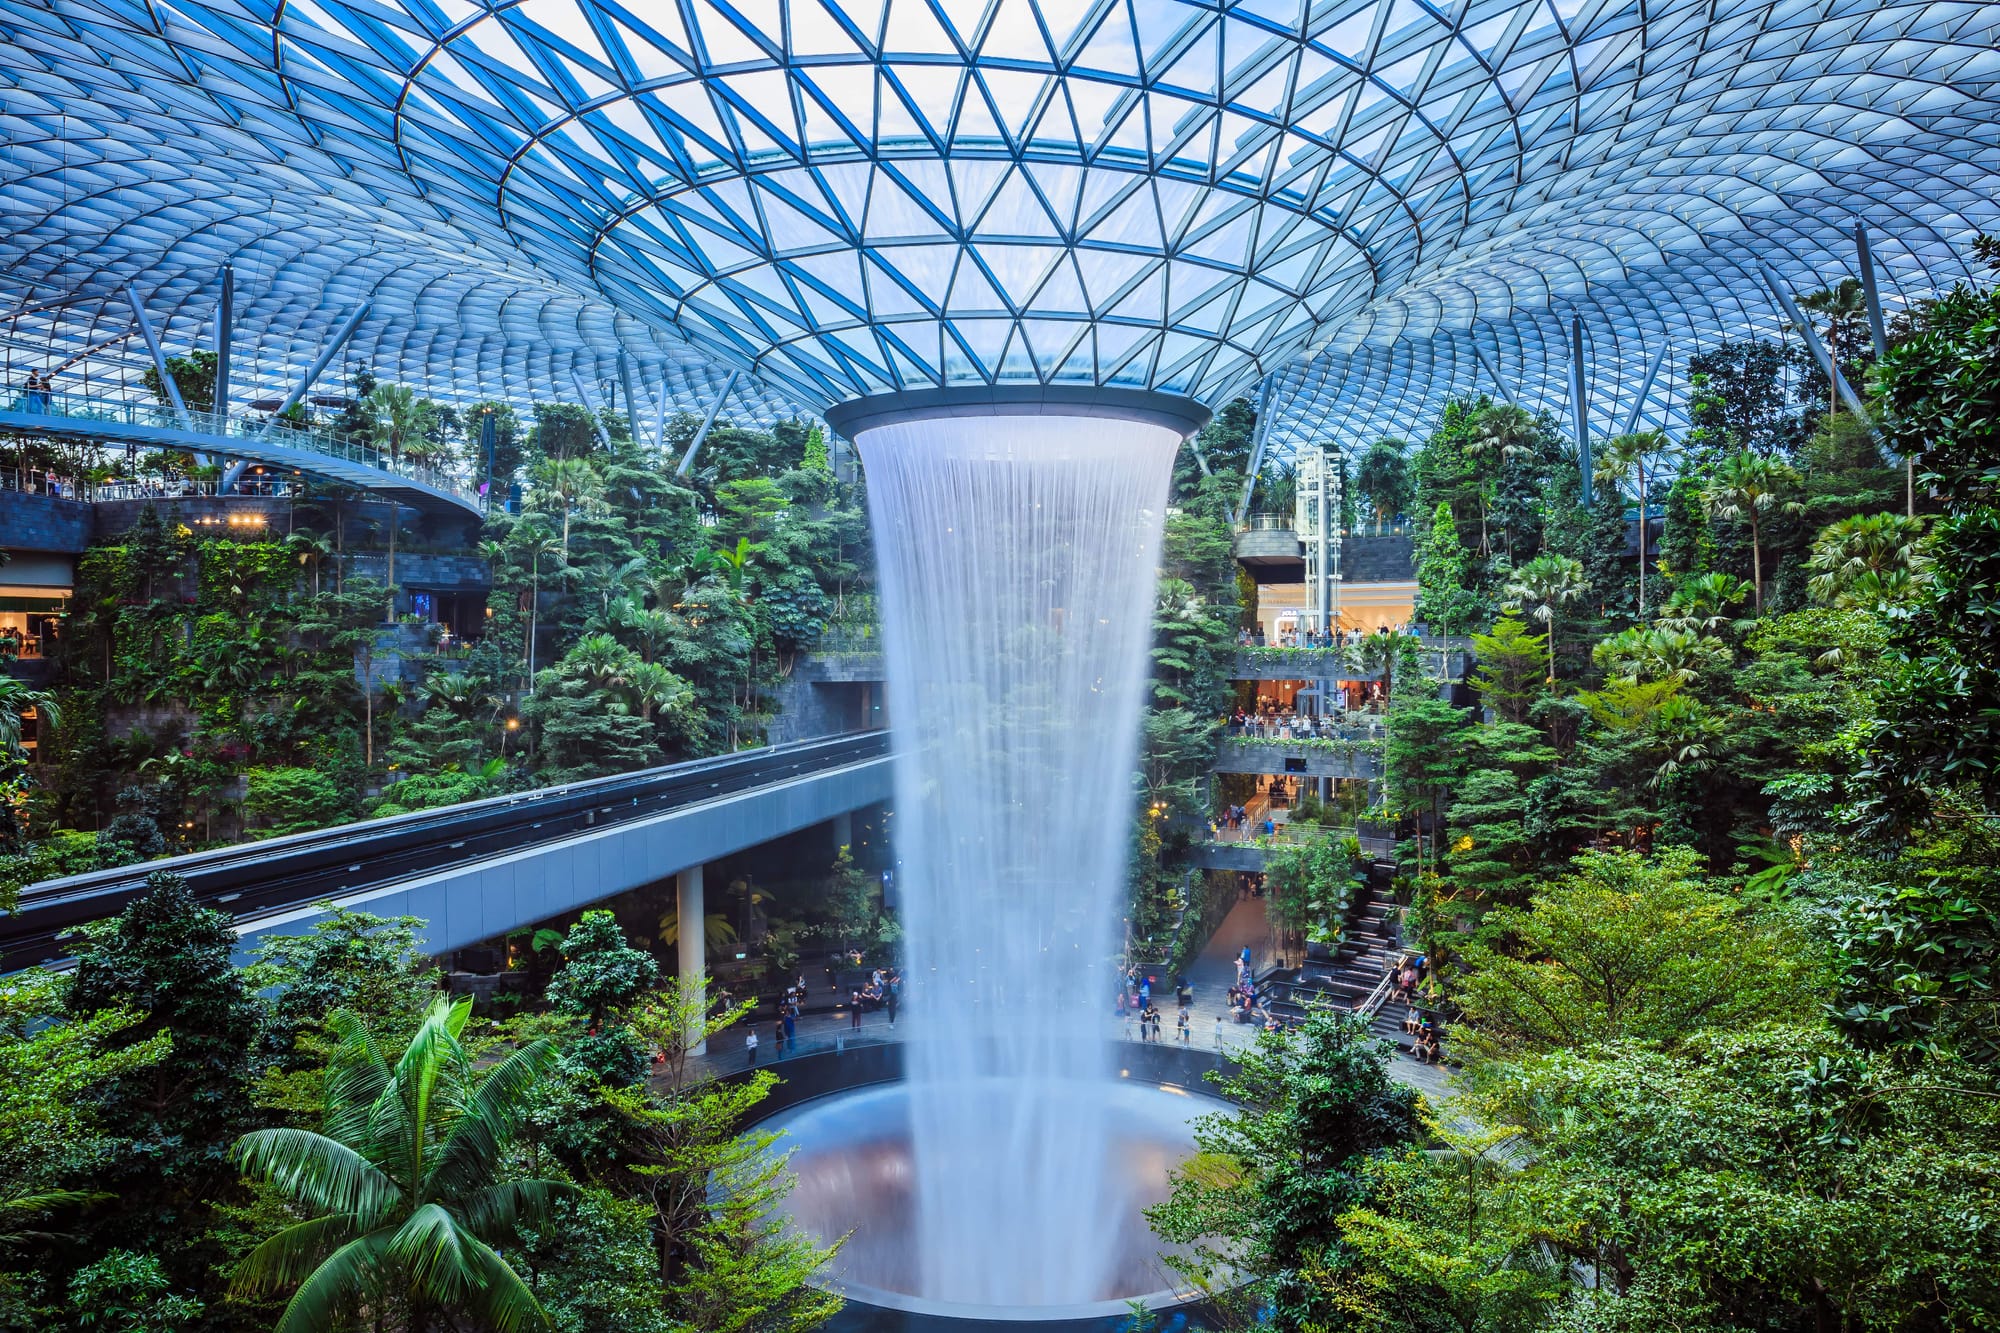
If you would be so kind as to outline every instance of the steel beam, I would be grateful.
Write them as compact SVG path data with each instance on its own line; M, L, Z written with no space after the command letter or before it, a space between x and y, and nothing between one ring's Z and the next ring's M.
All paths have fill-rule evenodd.
M1502 400L1506 405L1515 406L1517 402L1500 372L1497 363L1479 342L1475 331L1468 331L1468 337L1476 357L1492 379Z
M1585 395L1584 352L1583 335L1580 317L1573 315L1570 322L1570 344L1569 391L1572 420L1576 440L1581 479L1580 497L1583 507L1590 508L1593 502L1592 454L1588 433L1588 409Z
M231 345L233 330L233 265L224 264L221 273L221 287L215 317L215 349L217 357L213 393L212 409L225 433L230 411L231 383Z
M723 389L712 404L691 443L675 470L675 478L685 477L692 466L705 439L713 425L721 409L733 390L739 376L739 371L731 370Z
M656 396L656 411L654 436L656 449L664 452L666 447L665 430L670 398L664 366Z
M1277 377L1277 371L1266 376L1260 389L1256 425L1253 440L1253 447L1239 503L1232 524L1239 525L1247 519L1248 508L1264 455L1270 417L1270 403Z
M595 433L602 447L608 451L611 447L611 442L602 422L594 396L587 387L578 370L572 365L570 374L572 383L588 413Z
M1671 346L1671 341L1663 336L1662 345L1653 359L1643 379L1631 410L1628 414L1623 433L1630 435L1637 431L1642 420L1646 401L1668 354Z
M125 290L141 334L146 344L154 366L183 430L193 431L192 422L177 385L167 365L161 346L134 286L128 284Z
M640 439L636 397L634 393L630 359L628 354L621 348L617 360L620 387L625 401L625 412L630 438L636 446Z
M1857 220L1854 230L1860 277L1864 294L1875 354L1878 359L1886 356L1889 349L1884 318L1878 290L1876 270L1873 262L1865 225Z
M356 331L371 309L370 303L364 301L345 322L323 348L266 426L265 435L277 424L279 418L298 404Z

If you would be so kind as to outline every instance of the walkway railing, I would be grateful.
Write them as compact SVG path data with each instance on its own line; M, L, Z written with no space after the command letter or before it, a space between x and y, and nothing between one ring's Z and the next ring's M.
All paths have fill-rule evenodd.
M69 392L39 390L15 395L5 406L12 412L51 417L70 430L96 423L108 428L125 427L182 431L224 440L236 439L316 453L354 463L477 501L476 490L447 472L352 439L344 432L327 425L303 427L275 422L268 416L188 411L185 420L171 408L154 403L97 398ZM226 447L218 446L216 452L227 453Z

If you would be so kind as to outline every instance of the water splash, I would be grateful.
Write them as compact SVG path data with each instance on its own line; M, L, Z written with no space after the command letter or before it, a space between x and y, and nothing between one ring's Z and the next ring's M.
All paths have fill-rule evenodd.
M1095 1025L1109 999L1129 835L1138 726L1160 531L1177 436L1163 427L1103 419L1005 416L936 419L861 432L878 556L890 713L897 743L896 841L912 1007L923 1019L908 1054L923 1295L973 1304L1065 1304L1104 1299L1115 1284L1113 1230L1129 1223L1110 1149L1104 1102L1089 1087L1110 1074Z

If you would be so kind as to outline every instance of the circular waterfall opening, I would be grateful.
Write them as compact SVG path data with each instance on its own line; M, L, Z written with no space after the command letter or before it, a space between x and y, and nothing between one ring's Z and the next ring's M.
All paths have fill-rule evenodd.
M1171 1085L1118 1080L1070 1082L1047 1091L1066 1114L1109 1122L1107 1174L1115 1184L1108 1202L1051 1197L1042 1201L1051 1219L1067 1208L1091 1207L1090 1226L1112 1239L1112 1263L1090 1290L1044 1289L1001 1304L964 1300L951 1274L977 1274L990 1268L995 1252L1022 1242L997 1215L990 1226L951 1230L946 1237L982 1232L984 1239L965 1253L924 1253L940 1241L918 1224L917 1171L912 1140L912 1088L906 1083L872 1085L806 1102L760 1123L759 1129L782 1130L797 1184L781 1207L790 1222L823 1244L847 1236L827 1285L853 1302L945 1320L1071 1321L1128 1314L1128 1301L1139 1300L1154 1311L1192 1299L1165 1261L1166 1250L1145 1219L1144 1210L1168 1197L1169 1172L1194 1154L1193 1121L1225 1104ZM1036 1144L984 1145L991 1153L1036 1152ZM974 1085L959 1091L974 1098L998 1091Z

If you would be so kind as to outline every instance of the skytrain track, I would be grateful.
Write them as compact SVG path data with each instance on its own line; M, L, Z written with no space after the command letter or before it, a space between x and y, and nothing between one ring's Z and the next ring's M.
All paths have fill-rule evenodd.
M890 749L886 730L781 745L609 777L66 877L27 886L14 912L0 915L0 972L66 959L73 951L73 933L88 923L114 916L143 891L148 875L165 869L185 877L198 901L246 921L505 853L881 757Z

